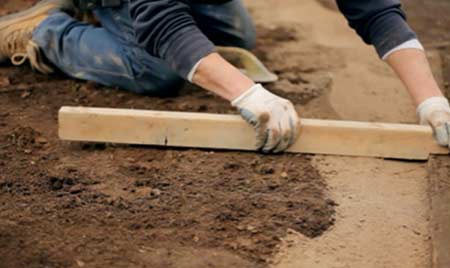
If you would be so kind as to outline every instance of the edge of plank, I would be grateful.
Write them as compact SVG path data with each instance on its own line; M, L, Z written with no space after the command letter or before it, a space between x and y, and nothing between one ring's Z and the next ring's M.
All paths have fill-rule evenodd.
M431 203L430 218L430 229L432 241L432 264L433 268L446 268L450 267L450 209L449 205L450 201L450 176L449 178L450 167L446 157L433 156L430 160L428 164L429 195Z

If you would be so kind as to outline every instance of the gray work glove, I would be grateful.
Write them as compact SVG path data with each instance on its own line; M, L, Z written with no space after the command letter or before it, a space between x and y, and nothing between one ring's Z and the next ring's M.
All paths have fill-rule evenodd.
M449 101L444 97L433 97L426 100L418 106L417 112L420 118L420 124L428 124L432 126L434 130L435 137L437 141L441 146L445 146L450 148L450 108Z
M276 153L284 151L295 142L299 131L299 119L296 111L293 105L290 101L277 96L267 91L262 85L257 84L244 93L233 101L232 105L238 109L245 120L253 126L256 131L257 143L257 148L267 153L272 152Z

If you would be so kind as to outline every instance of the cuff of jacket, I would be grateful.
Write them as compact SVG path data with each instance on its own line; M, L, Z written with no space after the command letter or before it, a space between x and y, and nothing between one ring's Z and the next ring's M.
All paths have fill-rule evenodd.
M212 53L216 51L214 44L202 33L195 27L192 28L181 33L176 37L172 39L170 44L162 57L169 63L170 67L185 79L188 80L190 73L196 64L202 59Z
M392 54L395 52L406 49L415 49L419 50L424 51L424 48L420 42L416 39L412 39L392 49L385 54L382 58L383 60L387 60L391 54Z
M198 68L199 68L200 65L203 60L203 58L199 60L193 67L189 73L187 79L190 83L193 83L193 80Z
M410 40L417 39L417 36L407 23L406 20L402 14L398 12L390 12L372 22L370 30L370 34L372 41L372 43L375 47L380 58L383 58L388 52Z

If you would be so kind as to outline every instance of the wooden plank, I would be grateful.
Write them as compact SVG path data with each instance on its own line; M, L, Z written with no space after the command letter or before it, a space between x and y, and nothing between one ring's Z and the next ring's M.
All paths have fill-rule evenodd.
M450 185L450 162L448 157L439 156L435 156L429 161L428 170L428 175L430 188L429 192L431 201L430 221L432 242L432 256L433 268L446 268L450 267Z
M255 150L255 139L253 129L239 115L224 115L200 113L167 112L155 111L72 107L63 107L59 114L59 135L62 140L77 141L103 142L184 147L225 149L232 150ZM364 156L406 159L427 159L430 154L448 154L448 150L437 145L432 136L432 129L426 126L322 120L302 119L302 129L299 140L287 151L295 153L330 154L335 155Z

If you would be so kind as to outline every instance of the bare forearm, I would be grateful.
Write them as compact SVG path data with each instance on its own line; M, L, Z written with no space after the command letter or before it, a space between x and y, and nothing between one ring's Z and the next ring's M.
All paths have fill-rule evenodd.
M255 85L253 81L240 72L240 71L225 60L217 53L213 53L203 59L197 69L193 77L193 83L213 92L226 99L232 101Z
M265 89L262 85L256 84L224 59L218 53L213 53L201 60L199 66L193 72L192 82L223 97L231 102L232 106L236 107L243 117L255 130L257 142L254 147L265 152L273 152L277 153L286 150L290 145L294 143L297 137L299 125L299 119L297 113L293 104L289 101L273 94Z
M423 51L416 49L406 49L395 52L388 57L387 61L395 71L406 87L413 99L416 105L419 105L431 97L442 97L443 95L431 71L431 69L425 54Z

